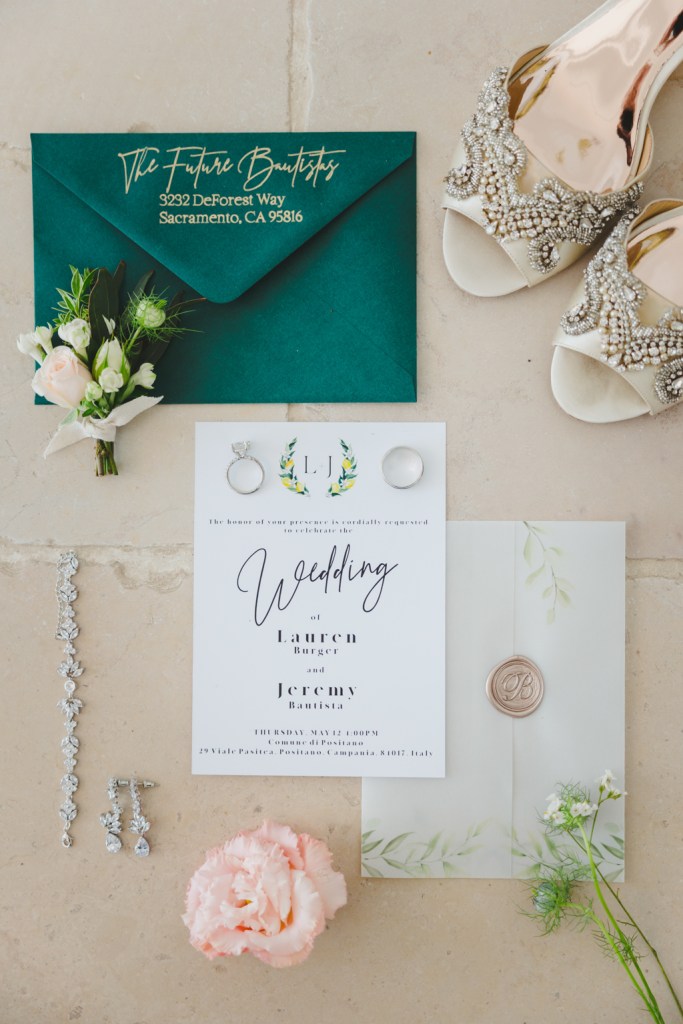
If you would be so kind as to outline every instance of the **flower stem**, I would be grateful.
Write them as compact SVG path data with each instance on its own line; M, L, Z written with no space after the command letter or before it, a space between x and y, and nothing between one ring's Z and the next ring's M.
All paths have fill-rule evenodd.
M636 960L631 961L642 983L642 988L623 954L622 949L627 947L624 935L616 919L612 913L604 897L600 884L592 852L590 840L583 827L578 825L583 839L584 847L589 863L594 888L608 920L611 924L622 943L621 950L612 935L598 919L595 919L603 935L626 972L631 982L654 1020L661 1024L665 1023L656 999L650 988L642 971Z
M142 332L142 327L138 326L135 330L132 336L124 343L123 348L124 354L127 355L130 351L134 345L138 338Z
M114 455L114 441L104 441L99 439L95 441L96 476L113 475L118 475L118 471Z
M656 950L623 903L617 891L611 885L601 872L600 868L596 864L596 870L602 881L614 899L621 908L628 919L629 924L634 928L647 947L656 962L678 1010L682 1019L683 1017L683 1006L676 992L660 959Z
M595 869L601 881L626 916L629 924L633 927L648 949L655 961L667 986L682 1019L683 1019L683 1006L663 965L656 950L629 911L621 899L618 892L604 875L599 865L595 863ZM582 850L583 845L570 831L569 836ZM596 812L591 830L590 839L592 843L595 826Z

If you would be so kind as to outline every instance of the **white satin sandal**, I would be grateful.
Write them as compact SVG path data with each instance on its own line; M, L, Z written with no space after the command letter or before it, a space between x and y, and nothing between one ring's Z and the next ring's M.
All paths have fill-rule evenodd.
M614 422L662 412L683 400L683 201L668 199L650 203L640 215L629 213L621 221L587 267L583 283L554 340L555 348L551 370L551 387L556 400L564 411L579 419L594 423Z
M445 185L442 204L446 209L443 239L444 258L451 277L462 289L480 296L502 295L542 282L578 260L614 223L620 214L634 207L642 191L642 179L651 165L652 136L647 122L651 108L662 85L683 58L683 6L680 0L611 0L550 46L537 48L521 57L509 71L500 67L486 80L475 114L465 125Z

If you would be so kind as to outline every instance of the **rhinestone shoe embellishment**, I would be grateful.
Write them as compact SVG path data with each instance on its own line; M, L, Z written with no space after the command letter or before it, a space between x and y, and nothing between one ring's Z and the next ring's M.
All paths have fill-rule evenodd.
M558 265L561 255L558 243L571 242L588 247L608 228L617 213L633 206L642 192L643 186L637 183L624 190L601 195L573 190L555 178L548 177L535 184L531 193L520 192L517 181L527 166L527 151L523 142L513 132L513 121L508 114L509 96L506 86L509 70L499 67L488 78L480 95L476 113L464 126L461 135L467 158L465 163L450 170L445 179L446 192L455 199L464 200L478 194L485 223L485 231L499 241L524 239L529 241L527 256L532 269L546 275Z
M655 392L661 403L665 405L676 403L683 398L683 359L678 359L659 370L655 378L654 387Z
M654 325L643 324L638 311L648 293L642 282L629 271L626 241L637 210L625 215L588 266L584 275L585 298L561 317L561 325L566 334L576 336L597 329L601 336L601 360L618 372L641 371L647 367L665 364L683 355L683 309L671 306ZM655 376L654 389L662 404L671 404L683 397L682 383L683 361L679 360Z

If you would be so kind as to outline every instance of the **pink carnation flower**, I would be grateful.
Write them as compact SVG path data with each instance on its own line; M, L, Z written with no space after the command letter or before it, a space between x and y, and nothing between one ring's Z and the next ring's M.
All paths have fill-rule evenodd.
M209 851L205 861L190 880L183 919L189 930L191 944L210 958L239 955L247 951L271 966L284 967L300 963L309 955L316 937L324 930L325 924L348 899L343 873L332 870L332 855L326 844L306 834L298 835L288 827L267 821L257 830L239 833L221 846Z

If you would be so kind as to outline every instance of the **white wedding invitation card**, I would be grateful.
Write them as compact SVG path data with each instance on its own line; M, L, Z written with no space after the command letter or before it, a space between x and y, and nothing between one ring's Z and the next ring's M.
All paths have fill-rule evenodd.
M196 431L194 642L192 767L195 774L442 777L445 769L445 424L412 423L313 423L198 423ZM385 455L401 445L417 453L425 468L413 486L393 487L384 479ZM250 445L245 458L230 468L230 480L246 490L264 480L251 494L237 493L226 474L245 437Z
M447 524L447 775L440 780L364 780L362 802L362 872L369 877L533 877L542 863L558 863L572 841L547 835L539 819L557 783L580 783L597 796L599 779L608 768L624 790L624 708L625 576L624 524L609 522L459 522ZM607 877L621 877L624 863L623 799L604 804L594 840Z

